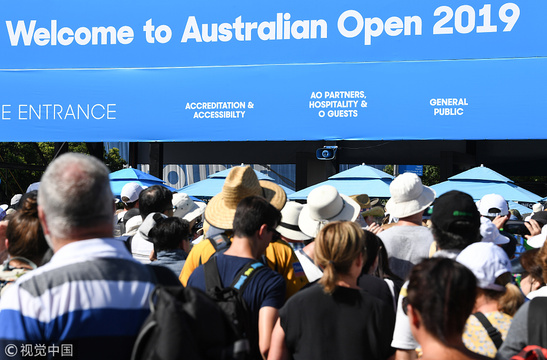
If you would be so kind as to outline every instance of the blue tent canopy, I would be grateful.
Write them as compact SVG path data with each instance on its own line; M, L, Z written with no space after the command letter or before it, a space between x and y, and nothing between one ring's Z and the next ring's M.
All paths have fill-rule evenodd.
M532 212L532 209L512 201L508 201L509 210L510 209L514 209L518 210L521 215L528 214Z
M160 185L165 187L171 191L174 192L177 190L167 185L163 182L159 182L147 180L126 180L120 179L122 180L111 180L110 183L111 189L114 196L120 196L121 194L122 189L124 185L130 182L135 182L139 184L143 187L149 187L155 185Z
M209 199L221 192L226 178L232 168L223 170L213 174L209 175L207 179L189 185L177 190L180 192L202 199ZM265 174L253 169L259 180L275 181L274 179ZM294 193L294 191L282 185L278 184L285 191L287 195Z
M161 185L167 188L171 191L175 191L177 190L165 184L163 180L139 170L131 168L127 168L114 172L109 175L111 188L112 191L115 196L120 196L122 188L126 184L130 182L135 182L139 184L144 187L147 187L155 185Z
M363 164L331 176L328 180L311 186L294 193L287 197L291 200L305 200L310 192L317 187L324 185L331 185L335 187L339 193L347 195L367 194L369 197L388 198L390 197L389 185L394 178L393 176L377 169Z
M438 196L452 190L458 190L467 193L472 196L474 200L480 200L484 195L494 193L503 196L505 200L512 201L530 202L532 203L540 201L541 197L529 191L514 184L512 180L488 168L481 166L466 171L450 178L446 181L432 186Z

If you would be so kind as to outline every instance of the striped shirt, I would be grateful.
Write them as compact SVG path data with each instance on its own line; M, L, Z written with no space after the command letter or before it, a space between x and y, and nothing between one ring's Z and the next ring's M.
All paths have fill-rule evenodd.
M74 359L129 359L134 341L142 324L149 312L148 297L155 285L154 277L148 269L132 258L122 242L114 239L90 239L75 242L65 245L54 255L49 263L21 277L0 299L0 350L11 344L17 346L19 351L15 359L22 355L22 348L45 344L47 349L55 349L60 345L70 346Z

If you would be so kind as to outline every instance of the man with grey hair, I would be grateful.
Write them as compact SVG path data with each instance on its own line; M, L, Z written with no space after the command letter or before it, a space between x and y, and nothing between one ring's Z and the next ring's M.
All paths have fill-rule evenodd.
M148 314L148 297L155 285L155 278L149 270L131 257L123 242L113 238L113 198L110 188L107 168L98 160L90 156L69 153L59 157L50 164L42 177L38 198L38 212L45 236L55 253L50 262L20 278L2 297L0 303L0 349L13 358L24 358L30 356L72 356L79 359L129 359L134 341L141 325Z

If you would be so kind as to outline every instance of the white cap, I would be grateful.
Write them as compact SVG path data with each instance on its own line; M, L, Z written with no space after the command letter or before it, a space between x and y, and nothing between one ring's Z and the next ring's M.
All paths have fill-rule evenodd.
M482 242L489 242L498 245L506 244L510 242L509 238L501 234L496 226L488 218L482 217L481 218L480 233L482 237Z
M540 234L532 237L527 240L527 245L534 248L541 248L545 242L547 237L547 226L543 226Z
M479 213L483 216L487 216L494 217L499 215L502 216L508 215L509 212L507 203L505 199L501 195L495 194L488 194L483 196L479 203L478 207Z
M12 206L17 205L22 197L22 194L18 194L14 195L11 199L10 204Z
M535 213L541 211L545 210L544 209L544 207L541 203L537 203L533 205L532 210Z
M135 182L129 182L123 186L120 197L125 204L132 203L138 200L139 196L143 189L143 187L139 184ZM128 200L124 202L124 197L128 198Z
M457 256L456 261L464 265L471 270L477 279L477 285L479 288L500 291L504 291L505 287L494 282L501 275L512 270L511 263L507 255L503 249L496 245L490 242L478 242L468 246Z

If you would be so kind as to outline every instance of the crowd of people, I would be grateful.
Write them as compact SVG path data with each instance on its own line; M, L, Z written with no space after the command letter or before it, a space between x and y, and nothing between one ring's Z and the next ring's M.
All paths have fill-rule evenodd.
M488 194L478 201L461 191L450 191L439 196L413 173L398 175L390 185L391 198L384 204L363 194L342 194L327 184L311 191L305 203L289 201L283 189L272 181L260 180L249 166L234 167L226 178L222 191L206 203L158 185L144 188L137 183L126 183L118 199L111 194L107 168L96 158L71 152L55 159L46 170L37 190L13 196L10 204L0 206L0 256L3 266L0 276L0 352L17 359L70 356L79 359L131 359L135 341L151 309L154 289L159 286L188 287L210 295L222 288L231 288L239 294L249 321L247 358L252 359L511 359L531 344L547 348L547 314L540 312L547 307L547 213L539 203L531 210L527 220L511 226L520 214L511 213L504 198L498 194Z

